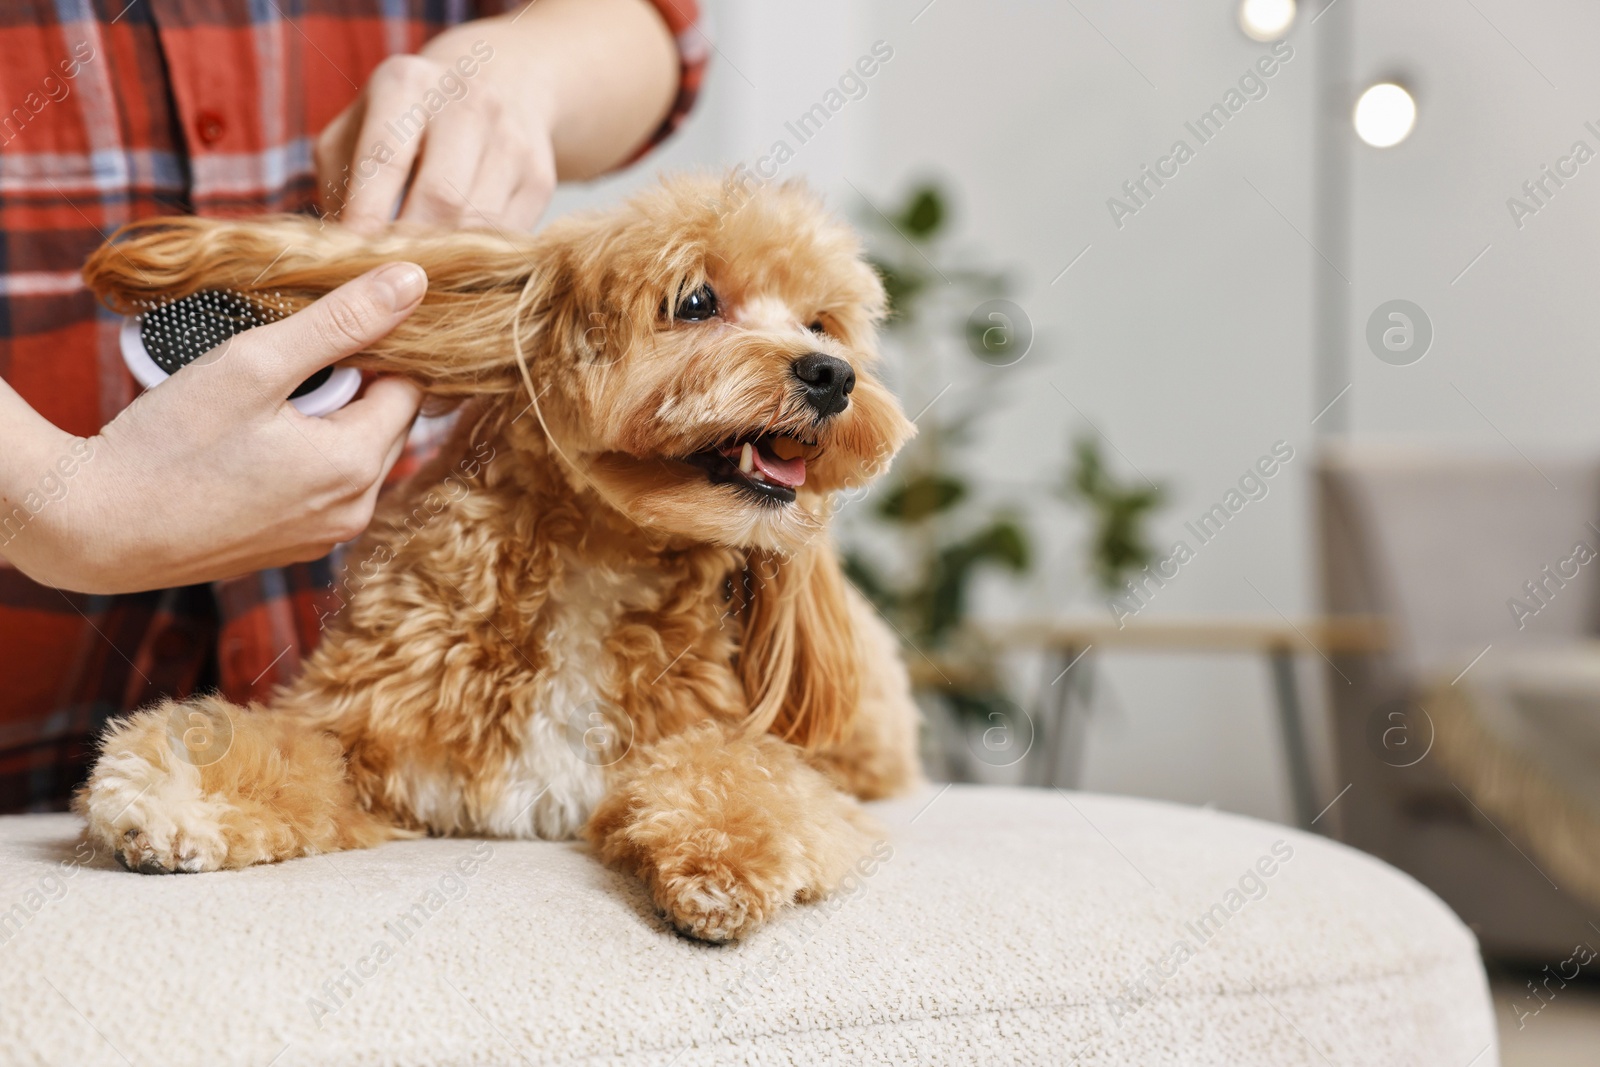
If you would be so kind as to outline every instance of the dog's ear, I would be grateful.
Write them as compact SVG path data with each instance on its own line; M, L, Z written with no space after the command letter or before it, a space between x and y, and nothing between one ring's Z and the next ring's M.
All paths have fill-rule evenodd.
M232 221L186 217L151 218L124 228L89 258L83 273L88 285L110 308L126 316L204 290L228 289L287 311L297 310L344 283L389 261L417 262L427 273L430 286L419 308L387 337L347 363L363 368L404 375L436 395L458 398L523 390L513 340L521 340L526 358L533 360L546 326L560 327L548 336L558 345L572 344L568 333L583 341L585 325L580 313L569 308L571 241L558 233L510 238L476 231L437 235L398 230L374 239L309 217L284 215Z
M812 751L844 740L860 700L861 654L847 598L846 580L832 545L817 537L795 554L781 555L761 550L750 553L744 584L743 609L744 626L738 663L752 709L747 728L753 733L771 732Z

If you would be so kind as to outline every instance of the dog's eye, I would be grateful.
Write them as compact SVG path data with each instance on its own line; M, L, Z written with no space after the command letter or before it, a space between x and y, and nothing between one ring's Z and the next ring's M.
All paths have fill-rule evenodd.
M709 285L703 285L697 289L683 296L678 303L675 313L675 318L682 321L695 322L707 321L717 314L718 306L716 295Z
M811 332L821 335L827 332L824 322L820 318L810 324L808 328Z

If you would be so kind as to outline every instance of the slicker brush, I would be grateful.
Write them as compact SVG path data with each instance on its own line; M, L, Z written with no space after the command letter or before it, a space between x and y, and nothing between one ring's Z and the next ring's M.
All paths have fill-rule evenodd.
M232 290L205 290L171 302L136 301L145 311L125 321L120 334L121 353L134 376L145 388L152 388L193 361L244 331L285 318L292 310L278 293L257 293L249 297ZM360 387L361 374L353 368L323 368L300 385L290 396L290 402L303 414L310 416L326 415L347 404Z

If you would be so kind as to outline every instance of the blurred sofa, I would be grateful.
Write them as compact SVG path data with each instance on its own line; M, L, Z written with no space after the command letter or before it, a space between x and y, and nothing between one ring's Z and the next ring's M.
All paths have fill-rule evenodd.
M1337 790L1349 787L1328 814L1339 838L1410 873L1439 894L1478 934L1486 953L1513 964L1561 960L1580 942L1595 942L1595 894L1561 872L1592 861L1572 848L1600 857L1600 809L1583 781L1600 782L1600 644L1595 643L1599 563L1578 546L1600 553L1600 459L1438 450L1365 443L1329 446L1318 459L1316 495L1321 582L1327 612L1382 615L1390 623L1391 643L1383 653L1333 657L1326 673ZM1474 719L1470 732L1454 730L1464 714Z

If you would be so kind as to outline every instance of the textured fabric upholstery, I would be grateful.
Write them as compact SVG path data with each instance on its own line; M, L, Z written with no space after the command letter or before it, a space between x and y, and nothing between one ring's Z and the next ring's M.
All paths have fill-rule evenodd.
M0 818L0 972L0 1059L19 1063L328 1064L600 1064L693 1067L712 1064L1391 1064L1489 1067L1497 1062L1488 992L1473 936L1432 894L1398 871L1337 843L1252 819L1140 800L1058 792L956 786L873 807L887 833L856 879L827 901L797 909L738 945L714 946L682 940L659 921L639 884L600 867L580 844L427 839L232 873L146 878L75 851L76 821L57 814Z

